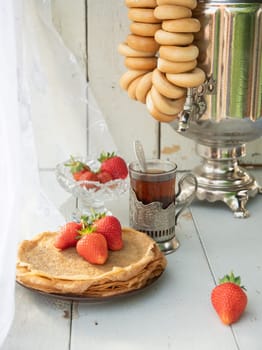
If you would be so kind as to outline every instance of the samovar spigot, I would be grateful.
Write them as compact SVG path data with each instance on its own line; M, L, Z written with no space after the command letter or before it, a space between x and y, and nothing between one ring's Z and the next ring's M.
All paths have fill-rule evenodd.
M193 115L195 111L196 106L194 103L193 92L193 88L188 88L187 91L187 95L183 110L180 114L179 119L178 127L177 131L180 132L184 132L188 129L189 125L189 122Z

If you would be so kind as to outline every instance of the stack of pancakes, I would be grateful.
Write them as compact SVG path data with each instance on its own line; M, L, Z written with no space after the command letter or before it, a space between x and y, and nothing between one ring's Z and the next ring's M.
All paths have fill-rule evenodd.
M25 286L42 292L73 296L88 297L104 297L124 294L145 287L162 274L166 266L166 259L158 247L154 240L145 234L134 230L130 228L122 228L124 245L123 249L114 252L110 251L108 261L103 265L97 265L91 264L77 254L75 247L70 248L60 251L54 247L54 242L57 232L45 232L38 235L31 240L25 240L19 245L16 278L19 283Z

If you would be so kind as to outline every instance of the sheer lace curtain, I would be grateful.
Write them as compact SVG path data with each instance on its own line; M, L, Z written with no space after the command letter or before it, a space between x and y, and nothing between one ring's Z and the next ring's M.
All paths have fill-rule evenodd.
M0 220L1 226L0 235L1 239L0 248L0 346L11 324L14 308L14 268L16 252L16 248L19 234L19 215L21 208L20 196L21 190L21 140L20 119L18 97L17 62L15 19L13 1L3 0L0 3L0 67L1 71L0 88L0 144L1 160L0 183L1 203Z
M1 167L0 176L1 209L0 214L0 306L0 348L9 332L14 317L15 305L15 265L19 240L30 238L34 234L46 229L55 229L64 222L64 218L59 211L49 200L41 188L39 178L38 161L34 135L33 120L37 124L37 110L35 106L36 99L39 108L42 102L42 113L48 114L53 107L52 102L48 103L49 86L45 75L38 74L46 65L39 52L39 43L41 39L36 32L32 36L34 23L34 28L43 27L45 37L50 35L48 25L51 17L50 0L0 0L0 70L1 74L0 87L0 160ZM64 61L68 60L69 52L64 58L65 48L60 47L61 56ZM39 78L43 78L41 83L46 84L45 95L41 89ZM85 92L84 77L82 77L81 94ZM72 58L66 68L71 69ZM61 60L56 62L57 67L61 66ZM47 51L55 47L46 47ZM65 89L71 85L68 84ZM55 40L57 44L57 36Z
M77 153L83 155L83 151L87 149L78 140L82 138L76 130L82 130L86 136L87 132L85 122L87 108L89 112L89 134L93 136L86 141L92 154L102 150L117 151L103 116L99 109L82 72L76 60L55 29L52 21L51 0L0 0L0 70L1 74L0 85L0 191L1 197L0 226L0 348L9 330L14 316L15 304L15 267L18 244L20 240L29 238L42 231L55 229L66 220L43 191L40 184L38 166L42 155L38 148L40 142L44 142L47 148L45 153L49 154L54 168L57 161L65 160L71 154ZM44 127L53 138L46 140L41 132ZM88 90L91 95L91 103L86 98ZM59 134L55 125L61 125ZM67 142L70 134L71 143ZM64 124L66 119L67 131Z

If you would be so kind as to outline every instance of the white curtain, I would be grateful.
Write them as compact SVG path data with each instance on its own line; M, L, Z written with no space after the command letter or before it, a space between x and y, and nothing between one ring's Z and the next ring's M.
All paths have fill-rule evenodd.
M21 181L21 134L18 95L17 62L15 13L12 1L6 0L1 0L0 5L0 68L1 72L0 87L0 160L1 164L0 179L1 206L0 215L0 289L0 345L5 337L11 324L14 310L15 259L20 227L20 215L21 205L20 198L22 182Z
M44 126L54 133L52 119L57 116L53 111L59 111L57 118L67 117L62 112L68 112L67 118L71 118L71 132L78 122L77 117L82 105L87 109L86 90L92 98L88 105L92 137L89 140L89 149L93 154L103 147L109 151L116 149L104 119L86 83L84 75L71 52L66 47L53 26L50 0L0 0L0 157L0 189L1 199L0 222L0 348L9 330L14 316L15 304L14 300L15 288L15 265L18 245L19 241L47 229L55 229L64 222L64 218L47 197L41 188L39 179L37 149L35 138L36 132ZM74 139L66 150L63 143L67 136L61 127L61 134L58 133L56 138L61 161L73 151ZM50 99L55 85L59 92L56 99ZM48 149L51 158L52 150Z

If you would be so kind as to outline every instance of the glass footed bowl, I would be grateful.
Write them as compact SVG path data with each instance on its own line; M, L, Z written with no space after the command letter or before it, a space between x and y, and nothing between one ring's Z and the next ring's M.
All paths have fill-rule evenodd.
M55 172L57 180L63 189L70 193L76 198L78 199L78 211L81 211L82 215L89 214L93 211L98 212L108 212L107 208L105 208L105 201L108 201L116 199L127 191L128 187L128 178L124 179L116 179L105 183L101 183L97 181L76 181L73 177L69 166L65 166L71 161L69 159L59 164L55 167ZM75 160L78 160L88 165L93 171L97 171L101 164L98 160L88 158L80 157L74 157Z

